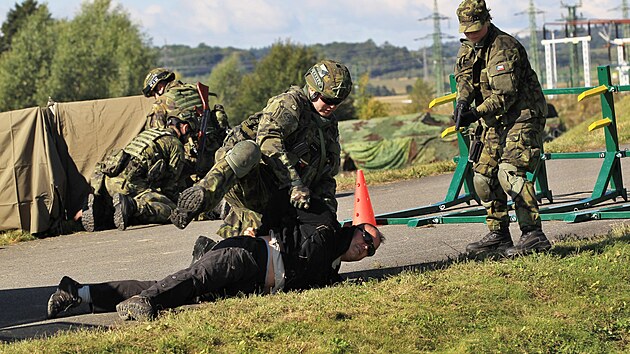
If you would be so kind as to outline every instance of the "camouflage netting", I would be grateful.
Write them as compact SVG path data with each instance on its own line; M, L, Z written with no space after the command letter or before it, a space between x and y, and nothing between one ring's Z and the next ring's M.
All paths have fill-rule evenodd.
M391 169L399 168L416 163L426 163L451 159L458 155L457 145L455 137L445 140L440 138L441 131L453 124L450 116L422 113L364 120L357 120L343 121L339 123L340 139L342 150L342 157L350 157L357 167L366 170Z

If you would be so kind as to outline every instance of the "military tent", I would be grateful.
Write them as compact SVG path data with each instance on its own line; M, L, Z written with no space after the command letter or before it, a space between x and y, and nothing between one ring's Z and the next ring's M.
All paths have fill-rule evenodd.
M0 113L0 214L0 230L21 229L35 234L49 231L56 232L65 217L71 218L81 209L89 191L88 180L97 162L110 150L122 147L141 131L144 125L146 113L150 109L152 100L141 96L66 103L54 103L45 108L39 107Z

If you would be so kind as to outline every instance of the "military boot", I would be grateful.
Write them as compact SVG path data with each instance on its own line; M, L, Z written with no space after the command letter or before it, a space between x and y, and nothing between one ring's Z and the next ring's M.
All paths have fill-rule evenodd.
M149 298L144 296L136 295L116 305L116 310L120 318L124 320L136 320L143 321L152 320L156 317L156 312L150 302Z
M479 241L471 243L466 246L466 251L469 253L494 252L501 252L508 248L513 246L513 241L512 241L510 233L508 229L500 230L491 231L487 234Z
M92 193L88 195L87 201L82 210L81 222L84 229L89 232L93 232L98 229L102 228L104 223L104 206L101 201L97 196Z
M214 247L217 243L217 242L205 236L201 235L197 239L194 246L192 254L192 259L191 266L199 260L206 253Z
M78 289L83 286L66 275L61 280L55 292L50 296L47 307L47 318L51 319L57 317L57 315L81 304L81 299L78 295Z
M183 229L200 214L205 210L205 203L207 191L202 186L194 185L181 192L178 198L177 207L172 212L169 219L178 228Z
M528 254L535 251L539 252L543 252L548 250L552 247L551 244L542 230L538 229L527 231L528 232L523 232L518 242L515 246L505 249L505 255L509 257Z
M136 212L137 208L135 201L131 197L118 193L112 197L113 201L114 210L114 223L117 228L122 231L129 227L131 218Z

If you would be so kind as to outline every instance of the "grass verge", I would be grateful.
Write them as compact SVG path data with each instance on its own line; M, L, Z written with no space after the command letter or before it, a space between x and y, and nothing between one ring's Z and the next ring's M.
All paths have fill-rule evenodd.
M630 227L620 224L607 235L585 240L567 239L556 244L551 252L512 259L453 260L436 269L422 272L409 270L398 275L356 284L347 282L339 286L303 292L227 299L180 311L167 312L154 322L132 323L108 330L83 330L58 334L50 338L1 345L0 351L14 353L140 353L273 352L277 353L434 352L462 353L509 352L598 353L627 351L630 342Z

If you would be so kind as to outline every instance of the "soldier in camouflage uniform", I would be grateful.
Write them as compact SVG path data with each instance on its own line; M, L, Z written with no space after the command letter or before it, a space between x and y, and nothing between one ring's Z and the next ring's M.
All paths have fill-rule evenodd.
M217 154L217 162L206 176L194 186L181 193L177 207L170 220L180 228L184 228L198 213L212 207L224 193L231 209L218 233L224 237L246 234L263 234L280 224L280 218L295 208L308 210L311 197L324 201L336 218L337 203L335 198L336 184L334 177L339 171L340 161L340 151L338 124L333 113L351 91L352 81L347 67L335 61L323 60L309 69L305 75L306 84L302 87L292 86L285 92L268 100L266 107L261 111L249 117L232 131Z
M203 105L196 85L184 83L175 79L175 74L170 70L163 68L155 68L148 73L144 81L143 94L147 97L154 97L155 101L152 106L151 110L147 115L146 129L166 127L168 117L174 116L184 120L194 118L200 121L203 111ZM204 149L204 155L198 163L197 148L197 139L193 136L185 143L186 163L183 174L187 176L197 175L202 176L206 174L214 163L214 157L215 153L222 143L229 129L228 118L222 105L216 104L210 113L206 130L206 145Z
M467 252L502 251L508 256L550 249L551 244L543 232L533 183L527 180L526 173L534 171L540 159L547 106L537 75L530 66L525 49L516 39L500 30L490 22L491 18L484 0L463 0L457 10L460 25L459 32L466 34L459 51L455 68L455 76L457 83L457 102L454 116L458 126L466 126L480 119L480 140L483 144L480 157L474 165L474 182L475 190L487 212L486 221L490 232L479 241L467 245ZM509 230L507 194L512 198L522 235L515 246L512 241Z
M92 231L114 225L120 230L125 230L130 224L167 223L172 210L176 207L175 202L179 192L186 187L180 179L184 165L184 147L182 141L197 133L197 120L192 118L184 121L176 117L170 117L166 128L156 128L143 131L125 147L108 155L102 162L98 163L90 182L94 190L88 197L88 202L82 213L82 223L85 230Z

